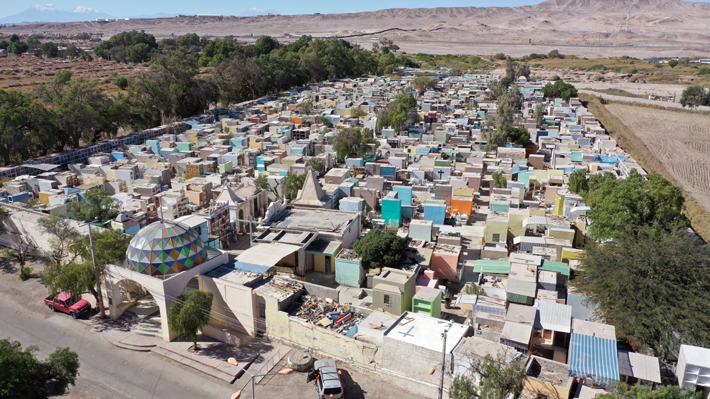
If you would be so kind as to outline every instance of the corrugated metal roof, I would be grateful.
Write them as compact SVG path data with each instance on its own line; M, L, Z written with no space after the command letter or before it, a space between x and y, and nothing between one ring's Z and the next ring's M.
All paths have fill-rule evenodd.
M509 279L506 288L506 292L509 293L521 295L533 298L536 297L536 293L537 283L513 279Z
M501 339L503 339L527 345L529 343L532 333L533 326L507 321L504 326L501 336Z
M655 357L645 355L637 353L629 352L628 355L633 377L643 380L650 381L657 383L661 383L659 359Z
M569 357L570 375L579 378L590 378L597 384L606 387L610 387L617 381L619 381L619 368L617 348L617 341L586 335L572 333L569 351Z
M568 264L563 262L559 262L550 260L542 260L542 264L539 268L539 270L546 271L550 271L563 274L563 275L570 276L570 268Z
M568 305L565 305L550 301L539 301L537 306L538 310L535 325L536 328L561 332L570 333L571 331L572 307Z
M511 263L509 261L480 259L475 261L474 272L482 273L505 274L510 274Z

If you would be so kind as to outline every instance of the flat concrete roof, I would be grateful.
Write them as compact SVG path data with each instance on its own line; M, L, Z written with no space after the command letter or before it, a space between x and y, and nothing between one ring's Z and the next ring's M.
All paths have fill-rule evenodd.
M587 321L579 319L573 318L571 332L575 334L594 336L605 339L616 340L615 327L611 325Z
M388 330L385 336L389 338L415 346L441 353L443 342L442 334L448 329L445 352L451 353L468 331L470 327L423 315L409 312L403 314L397 323Z
M455 348L454 353L471 357L474 356L484 358L489 354L493 359L497 359L500 356L505 356L508 351L509 353L509 347L505 345L475 336L471 337L464 337L461 341Z
M360 217L360 212L349 212L321 209L313 209L291 208L285 215L273 222L272 227L280 229L313 230L317 230L322 233L326 233L343 234L351 222L355 219Z

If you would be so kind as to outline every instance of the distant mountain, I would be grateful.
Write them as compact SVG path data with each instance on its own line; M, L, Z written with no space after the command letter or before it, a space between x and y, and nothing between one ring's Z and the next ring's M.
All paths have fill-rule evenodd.
M129 15L121 18L142 19L165 18L170 18L178 16L178 14L166 13L158 13L154 14L147 14L133 15Z
M78 7L71 11L63 10L58 7L51 4L45 5L36 5L18 14L0 18L0 23L6 24L11 23L44 22L64 22L87 21L94 20L97 18L112 18L111 16L96 9L82 6Z
M256 8L250 8L238 16L245 17L247 17L265 15L271 14L276 15L277 13L276 11L270 8L265 10Z

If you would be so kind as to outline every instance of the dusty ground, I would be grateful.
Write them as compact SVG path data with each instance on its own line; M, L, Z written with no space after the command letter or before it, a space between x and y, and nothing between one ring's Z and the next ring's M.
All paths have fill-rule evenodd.
M187 17L144 20L124 20L106 23L93 22L49 23L12 27L8 31L28 34L40 32L57 33L83 33L102 34L104 39L123 31L142 30L161 38L188 33L220 37L231 35L248 42L262 35L270 35L286 41L305 35L317 37L343 37L369 48L373 37L387 37L396 41L404 51L417 53L490 55L501 52L515 56L548 52L555 49L582 57L604 57L628 55L637 57L706 56L710 47L710 36L706 35L710 19L710 4L675 0L550 0L532 6L514 7L460 7L420 9L388 9L370 12L339 14L282 15L249 17L222 16L218 17ZM626 18L630 10L629 28L626 32Z
M100 81L102 87L109 94L116 93L120 91L115 85L116 77L120 76L128 77L148 69L147 65L130 65L113 62L95 60L90 62L79 60L72 61L60 59L44 59L32 56L25 56L21 57L0 57L0 90L12 90L31 93L38 84L49 82L57 71L68 70L72 72L74 77L81 77Z
M627 126L632 129L685 191L691 195L706 211L710 213L710 116L669 111L613 103L607 105L607 109Z

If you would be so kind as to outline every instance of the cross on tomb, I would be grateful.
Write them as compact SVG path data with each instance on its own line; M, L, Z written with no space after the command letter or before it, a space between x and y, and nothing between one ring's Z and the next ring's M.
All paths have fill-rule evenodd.
M444 170L440 170L438 171L439 175L439 180L441 180L443 174L445 173Z
M399 331L398 332L398 333L403 334L403 338L410 336L414 337L414 335L409 333L413 330L414 326L411 326L407 332Z

